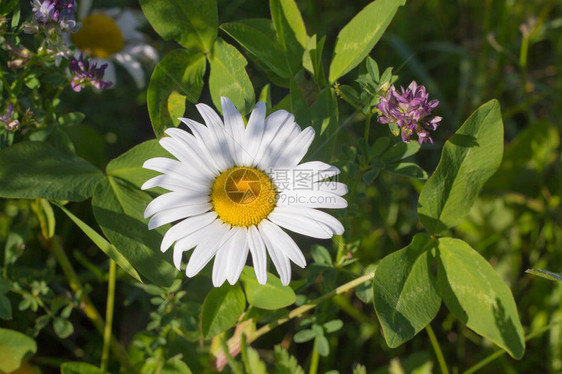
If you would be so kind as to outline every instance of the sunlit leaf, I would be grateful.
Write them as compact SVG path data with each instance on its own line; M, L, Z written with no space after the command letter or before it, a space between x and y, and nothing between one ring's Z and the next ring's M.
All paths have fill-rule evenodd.
M524 332L518 315L517 308L510 289L486 260L466 243L459 239L447 238L440 238L438 242L439 269L437 282L440 295L450 311L468 327L477 333L489 339L509 353L513 358L521 358L525 350Z
M376 270L373 286L374 302L375 310L383 328L385 340L390 347L394 348L413 338L417 333L433 320L437 313L441 304L441 299L437 293L430 272L430 262L431 256L428 250L432 247L431 238L423 234L417 234L410 245L387 256L379 264Z
M378 41L390 23L396 12L399 6L404 4L406 0L375 0L364 8L342 29L338 35L334 49L334 54L330 65L329 80L332 83L361 63Z
M226 284L221 287L212 289L208 294L203 303L201 313L201 330L204 337L209 338L214 336L232 327L244 311L245 305L245 299L243 291L239 284L231 285Z
M82 159L60 151L45 143L24 141L0 151L0 197L9 198L44 199L79 201L84 200L92 196L94 190L103 178L102 172L93 165Z
M185 109L185 103L186 99L193 103L198 101L203 85L203 77L206 67L206 62L204 54L195 50L174 50L158 63L152 74L147 93L147 105L153 128L157 137L163 136L165 128L174 127L179 124L178 118L183 116Z
M459 223L468 213L486 180L496 171L501 162L503 150L503 125L499 103L495 99L479 107L446 143L443 150L441 160L435 172L426 183L420 195L418 203L418 215L425 228L432 233L438 233Z
M218 33L218 13L216 0L169 0L165 1L157 0L140 0L141 7L147 19L158 34L165 40L174 39L180 44L186 48L195 48L203 52L209 52Z

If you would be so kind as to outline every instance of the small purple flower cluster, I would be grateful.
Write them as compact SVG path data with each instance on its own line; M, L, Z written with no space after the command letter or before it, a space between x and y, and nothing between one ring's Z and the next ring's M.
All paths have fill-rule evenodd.
M4 125L5 129L8 131L14 131L19 128L20 124L20 123L17 119L13 119L14 111L14 107L13 103L9 103L6 108L6 110L4 114L0 116L0 120Z
M401 133L402 139L405 143L409 143L411 136L415 133L418 137L418 142L420 145L425 142L433 142L428 130L435 131L443 117L435 116L430 116L432 110L436 108L439 104L439 100L433 100L429 101L429 95L423 85L419 85L413 80L406 90L401 86L401 93L392 85L385 96L377 106L381 113L378 119L380 123L387 124L391 123L397 125Z
M77 6L74 0L45 0L42 2L39 0L33 0L32 4L33 8L32 10L36 23L43 26L57 26L61 32L73 32L77 26L76 17L76 10Z
M77 92L81 91L82 87L90 85L100 90L111 86L112 82L103 80L104 73L108 65L104 64L97 68L97 62L91 63L81 54L79 60L73 57L70 63L70 70L73 75L71 86L74 91Z

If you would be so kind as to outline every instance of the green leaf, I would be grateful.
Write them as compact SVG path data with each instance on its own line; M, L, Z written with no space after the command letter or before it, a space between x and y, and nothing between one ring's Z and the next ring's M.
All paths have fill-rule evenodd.
M273 374L305 374L304 370L300 367L296 358L292 356L283 348L279 345L274 346L274 363Z
M192 374L192 372L189 368L187 364L186 364L178 358L173 358L165 363L159 371L158 373L161 374Z
M87 363L77 362L66 362L61 365L61 374L103 374L103 372L97 367Z
M55 202L53 203L58 206L86 235L105 253L119 266L135 279L141 282L141 278L137 272L129 262L117 249L117 248L110 243L92 228L59 203Z
M270 6L271 16L279 40L286 53L286 57L291 73L294 74L301 69L303 58L303 53L307 45L307 35L305 25L300 12L294 0L270 0Z
M457 225L468 213L486 180L495 172L501 163L503 148L503 126L499 104L495 99L479 107L466 121L460 129L445 143L440 162L435 172L425 184L418 201L418 214L423 225L430 233L439 233L446 229Z
M211 53L209 57L210 66L211 70L209 80L209 87L212 99L215 107L221 110L221 96L228 97L239 111L244 115L248 113L253 109L255 102L253 86L245 70L247 62L237 49L220 38L218 38L214 45Z
M374 306L384 332L385 339L389 347L394 348L413 338L417 333L433 320L437 313L441 304L441 300L436 290L429 270L431 258L429 251L432 245L431 238L424 234L417 234L410 245L387 256L381 261L376 270L373 286L374 300Z
M343 321L339 320L331 320L333 321L326 322L323 326L325 330L326 333L331 333L335 332L339 330L343 327Z
M5 198L46 199L81 201L91 197L96 187L103 178L102 172L94 166L82 159L62 152L45 143L24 141L0 151L0 196Z
M400 162L402 163L397 163L386 166L385 170L393 174L404 176L412 178L423 179L427 179L427 173L418 165L414 163L406 162Z
M64 339L70 336L74 331L73 325L66 319L59 317L55 317L53 321L53 327L55 332L59 338Z
M158 138L162 137L166 128L175 127L179 124L178 118L184 116L186 99L193 103L198 102L203 86L203 78L206 68L205 55L199 51L178 49L171 52L156 66L152 74L147 93L147 105L154 132Z
M316 336L312 329L304 329L300 331L299 331L294 335L293 340L297 343L303 343L311 340L315 338Z
M320 355L324 357L328 356L330 350L329 343L326 337L324 336L320 336L316 338L316 348L319 354Z
M1 328L0 329L0 371L9 373L17 369L21 366L22 362L29 358L36 353L37 347L36 342L31 338L17 331Z
M2 295L0 295L0 319L7 320L13 319L12 318L12 309L10 301L6 296Z
M226 284L218 288L213 288L207 295L202 306L201 315L201 327L202 333L205 338L211 338L228 329L235 325L238 319L245 309L245 300L243 291L239 284L231 285Z
M58 122L61 126L66 127L68 127L80 124L85 118L85 114L78 112L71 112L63 115L58 118Z
M312 37L307 37L307 46L304 52L303 57L303 67L311 73L313 74L314 80L318 86L326 86L326 81L322 61L322 55L326 37L324 36L317 42L317 36L313 35Z
M420 149L419 143L415 142L405 143L400 141L395 144L391 146L388 150L385 151L381 158L388 163L401 160L411 156L417 153Z
M144 162L151 158L162 157L172 158L172 156L159 144L157 140L153 139L140 144L114 159L109 162L106 168L107 175L122 179L130 183L139 188L148 180L162 173L142 168Z
M296 296L292 288L283 286L280 280L271 273L267 273L267 283L264 285L259 284L255 275L253 268L245 266L240 278L244 286L244 290L249 304L255 307L268 310L273 310L280 309L293 304L296 300Z
M310 107L311 121L314 129L317 135L316 139L316 144L319 145L326 146L326 142L333 139L334 134L338 127L338 107L337 98L335 92L332 88L326 88L320 92L315 102Z
M209 52L217 36L218 30L218 13L216 0L171 0L167 1L155 0L140 0L141 7L147 19L158 34L165 40L174 39L180 44L186 48L195 48L203 52Z
M271 20L267 19L248 19L235 22L222 24L221 28L244 48L270 69L276 74L283 78L289 78L290 74L286 59L285 53L282 46L277 38L274 26Z
M468 327L477 333L489 339L509 353L513 358L522 358L525 348L524 332L519 319L517 308L510 289L485 259L462 240L450 238L440 238L438 242L438 255L440 260L437 283L440 295L450 311Z
M266 374L268 373L266 365L260 358L260 356L258 352L250 347L246 347L247 355L247 365L248 363L247 372L250 374Z
M330 266L333 266L333 264L330 252L324 247L319 245L313 245L311 249L311 254L314 261L314 262Z
M152 199L150 195L109 175L98 187L95 192L92 201L94 215L103 232L118 250L139 273L153 283L162 287L169 287L175 278L176 270L167 259L159 250L163 235L169 226L167 225L154 230L148 230L147 222L144 218L144 210Z
M329 78L329 82L332 83L361 63L378 41L390 23L396 12L399 6L404 4L406 0L376 0L371 3L361 10L340 32L337 38L334 50L334 55L330 65Z
M551 280L562 281L562 274L557 273L542 269L529 269L525 271L527 272L526 273L532 274L543 278Z

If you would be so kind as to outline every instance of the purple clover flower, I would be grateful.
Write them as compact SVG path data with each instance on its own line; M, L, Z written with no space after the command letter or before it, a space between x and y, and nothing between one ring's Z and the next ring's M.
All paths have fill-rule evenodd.
M93 62L90 66L90 62L81 54L79 60L73 57L70 63L70 69L74 76L71 81L71 87L76 92L80 92L83 87L90 85L100 90L111 86L112 82L103 80L103 77L108 64L104 64L97 68L97 62Z
M33 0L32 4L34 17L36 23L42 26L56 26L63 32L69 31L72 32L77 27L76 16L76 10L77 6L74 0L43 0L42 2L39 0Z
M413 80L406 90L401 86L401 93L392 85L385 96L376 107L382 112L377 121L384 124L393 123L397 125L401 132L402 139L405 143L409 143L411 136L415 133L418 137L418 143L433 142L428 130L432 131L436 130L443 117L435 116L430 116L432 110L436 108L439 104L439 100L433 100L429 101L429 95L423 85L418 86Z
M14 107L13 103L9 103L6 108L6 110L4 114L0 116L0 122L4 123L4 126L7 131L13 131L19 128L20 123L17 119L13 119L14 111Z

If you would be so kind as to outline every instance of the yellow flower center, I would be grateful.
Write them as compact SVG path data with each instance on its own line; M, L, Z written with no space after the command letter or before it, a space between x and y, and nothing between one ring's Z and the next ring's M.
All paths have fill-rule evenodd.
M223 222L236 226L240 226L247 227L258 224L272 212L275 206L277 196L274 185L270 178L264 173L254 168L242 167L235 167L226 171L219 175L212 186L211 197L211 202L216 213Z
M121 30L114 21L110 17L100 14L94 14L86 17L81 20L82 26L79 31L71 35L72 42L85 54L90 56L104 59L108 59L112 55L121 51L124 46L124 39Z

